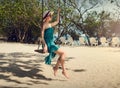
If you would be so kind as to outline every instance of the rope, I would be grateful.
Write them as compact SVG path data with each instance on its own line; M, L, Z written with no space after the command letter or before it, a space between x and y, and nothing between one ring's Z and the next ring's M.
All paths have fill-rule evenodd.
M43 26L43 18L44 6L44 1L42 0L42 11L41 18L42 16L41 25L41 29ZM37 42L38 40L38 50L39 50L41 42L41 38L39 36Z

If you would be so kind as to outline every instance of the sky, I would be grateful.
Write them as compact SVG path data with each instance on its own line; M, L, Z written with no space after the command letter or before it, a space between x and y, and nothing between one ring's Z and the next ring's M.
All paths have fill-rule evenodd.
M111 2L106 0L102 2L105 2L103 3L96 8L97 11L102 11L103 10L109 13L111 13L111 16L114 18L118 18L119 17L120 19L119 15L119 11L120 7L119 9L115 3L109 3Z
M119 18L120 19L120 8L117 7L116 3L114 2L112 4L110 0L98 0L99 2L96 6L97 6L92 9L93 12L94 10L97 11L98 13L100 12L103 11L103 10L107 12L110 13L112 18L118 19ZM79 6L83 0L77 0L79 2ZM92 1L92 0L87 0L86 4L88 2L89 3L88 1ZM88 4L86 6L90 6L90 4ZM120 3L120 0L117 0ZM94 0L93 1L94 1ZM114 1L114 0L113 1Z

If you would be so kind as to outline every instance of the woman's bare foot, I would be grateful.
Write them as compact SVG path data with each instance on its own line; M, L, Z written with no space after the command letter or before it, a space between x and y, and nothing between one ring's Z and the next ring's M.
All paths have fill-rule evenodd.
M55 77L58 69L57 67L53 67L54 75Z
M62 73L68 80L69 78L65 71L62 71Z
M47 53L48 51L47 50L47 46L46 44L43 48L43 53Z

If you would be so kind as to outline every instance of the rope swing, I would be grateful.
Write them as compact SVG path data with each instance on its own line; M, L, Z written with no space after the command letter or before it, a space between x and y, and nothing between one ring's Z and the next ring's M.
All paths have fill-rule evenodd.
M34 51L36 52L43 53L43 51L44 50L40 49L41 42L41 39L42 38L38 37L38 48ZM44 0L42 0L42 14L41 15L42 19L41 24L41 29L43 25L43 19L44 7ZM59 33L58 34L60 34L60 19L59 22L58 27L58 31ZM60 0L58 0L58 4L59 6L58 7L60 8ZM48 4L49 4L49 0L48 0ZM49 5L47 6L49 7ZM51 8L47 8L49 9ZM60 14L59 13L59 15L60 15ZM58 35L58 36L59 36L60 35ZM43 46L42 45L42 47L43 47Z

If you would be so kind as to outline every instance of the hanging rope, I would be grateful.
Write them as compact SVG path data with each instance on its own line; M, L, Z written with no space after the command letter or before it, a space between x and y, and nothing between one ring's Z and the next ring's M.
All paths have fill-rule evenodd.
M42 11L41 18L42 16L40 28L44 27L43 26L43 18L44 6L44 1L42 0ZM41 38L39 36L38 39L38 49L36 50L39 50L41 42ZM41 30L40 29L40 31L41 31Z
M59 33L60 35L60 19L59 17L59 21L58 30L58 39L60 37ZM58 5L59 3L59 9L60 7L60 0L59 0ZM60 12L59 15L60 17Z
M42 16L41 25L41 29L43 25L43 19L44 7L44 0L42 0L42 11L41 18ZM39 50L41 42L40 36L38 39L38 49L36 50ZM58 31L58 36L59 38L60 30L60 20L59 18ZM59 4L58 8L60 8L60 0L58 0L58 6ZM50 10L50 5L49 7L50 1L48 0L48 6L49 8L48 9ZM60 16L60 13L59 14Z

